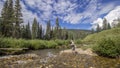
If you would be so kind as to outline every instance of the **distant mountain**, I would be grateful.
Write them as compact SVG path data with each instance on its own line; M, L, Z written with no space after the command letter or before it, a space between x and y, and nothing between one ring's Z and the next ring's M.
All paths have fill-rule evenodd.
M91 30L87 30L81 29L67 29L68 31L79 32L86 32L91 33Z
M87 35L91 34L91 30L87 30L79 29L67 29L68 33L73 36L74 39L82 39L86 37Z

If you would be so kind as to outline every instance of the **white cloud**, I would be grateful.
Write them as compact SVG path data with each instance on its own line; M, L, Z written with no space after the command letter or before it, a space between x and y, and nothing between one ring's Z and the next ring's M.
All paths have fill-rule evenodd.
M42 21L46 20L49 20L52 14L53 9L51 5L51 3L55 2L52 0L46 0L48 1L44 0L25 0L26 5L25 6L32 8L34 8L31 10L35 10L35 12L40 14L39 19L44 20ZM42 13L41 14L41 12L42 12Z
M68 13L73 11L77 6L75 3L71 3L70 1L61 0L59 1L58 2L54 4L54 11L58 12L56 13L59 14L63 14Z
M108 13L105 17L108 21L110 23L114 22L112 21L118 18L120 18L120 6L119 6L117 7L113 10Z
M0 1L0 18L1 16L1 11L3 7L3 3L4 2Z
M21 2L22 9L23 19L24 19L24 23L28 23L28 21L32 22L34 18L34 17L38 18L37 14L32 13L31 11L27 10L25 4L24 6L23 2Z
M69 14L69 15L64 17L64 20L71 23L72 24L76 24L80 22L80 19L82 19L82 15L78 14Z
M112 10L114 9L115 5L114 1L113 3L103 4L98 2L98 0L91 0L89 4L87 6L85 11L83 12L85 13L82 13L84 18L83 19L87 18L88 19L82 22L86 23L93 22L96 20L98 19L96 18L98 18L102 15L108 13Z
M76 10L74 10L77 6L77 4L75 3L73 3L69 0L58 0L58 2L55 2L55 0L47 0L49 1L45 0L25 0L25 2L27 5L25 6L28 6L32 8L36 8L37 7L36 11L37 10L39 11L37 12L42 11L42 15L41 13L39 19L40 17L43 21L48 20L52 18L57 18L58 17L65 21L70 23L73 24L79 23L81 17L80 14L78 14L74 12ZM62 16L59 16L60 15Z
M99 14L98 12L99 15L107 13L112 10L114 9L115 5L116 4L110 3L109 4L105 5L107 4L103 5L101 5L99 9L100 9Z
M112 22L117 19L120 18L120 6L117 6L117 7L108 13L104 18L106 18L109 24L110 23L112 26ZM103 22L102 24L103 19L101 18L99 18L92 23L92 28L96 28L97 25L95 24L99 24L101 28L102 26ZM115 25L117 23L116 21Z
M76 10L82 10L79 8L80 9L75 9L79 7L78 6L81 7L83 5L85 4L81 4L81 6L80 6L80 3L79 5L75 3L71 3L69 0L68 2L64 0L61 1L64 1L59 3L58 5L58 2L56 6L58 7L55 8L58 14L63 14L64 17L62 19L67 22L72 24L85 23L89 23L96 19L98 17L97 14L94 13L98 11L95 10L97 9L97 5L98 3L97 2L99 1L95 0L89 0L85 1L90 3L88 5L87 3L87 8L86 6L84 12L79 12L81 13L76 12ZM84 1L83 3L85 3ZM84 20L85 19L87 20ZM83 20L85 21L82 21Z
M103 24L103 19L101 18L99 18L93 22L92 25L94 25L90 28L95 28L93 29L97 28L97 26L98 24L101 28Z
M91 22L99 16L96 14L97 10L97 5L98 3L97 2L99 1L95 0L91 0L85 9L86 10L82 13L79 13L84 17L81 19L86 19L82 22L85 23L90 23Z
M32 21L30 20L34 17L37 17L40 21L40 19L44 21L47 20L52 19L50 18L55 18L57 14L59 18L60 17L62 20L72 24L76 24L80 23L82 19L89 18L89 20L86 20L87 22L91 20L92 21L95 17L96 19L96 16L92 17L96 10L97 6L96 7L97 3L97 0L87 0L86 2L87 2L91 1L90 2L85 9L86 10L82 13L78 13L77 14L76 9L79 10L81 9L77 9L79 5L75 2L73 3L72 4L71 0L58 0L58 2L55 2L55 0L24 0L25 4L22 2L21 3L21 4L23 8L23 15L26 20L24 21L26 22L28 20ZM35 8L35 13L33 13L33 12L27 9L27 7L31 8L33 11ZM37 13L41 14L39 15L41 16L37 16L36 12ZM84 1L83 3L85 3ZM81 5L83 5L82 3ZM42 10L42 14L41 12Z
M46 24L44 23L43 22L36 13L31 12L33 11L27 10L27 6L22 2L19 3L21 3L22 11L24 22L24 24L27 24L29 20L30 24L30 26L32 26L33 20L35 17L43 27L44 30L46 28Z

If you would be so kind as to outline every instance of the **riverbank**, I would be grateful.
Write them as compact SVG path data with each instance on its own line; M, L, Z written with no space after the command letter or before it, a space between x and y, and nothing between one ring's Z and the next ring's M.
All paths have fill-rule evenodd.
M27 48L31 50L34 50L45 49L58 48L64 45L67 45L65 46L69 45L69 40L41 40L37 39L31 40L22 39L8 38L0 38L0 48Z
M83 54L92 56L96 56L98 55L94 53L91 48L89 48L85 50L84 50L80 48L76 48L75 53L79 54ZM60 55L61 54L67 53L70 54L74 52L70 49L66 50L60 51Z
M23 65L33 62L36 58L37 60L39 56L35 54L22 54L18 55L12 55L4 56L0 57L0 68L14 68L12 67L17 68L21 65Z
M84 54L76 54L76 55L69 53L64 53L60 55L59 53L62 51L63 51L63 50L53 49L45 49L43 50L37 50L31 51L25 54L15 55L4 56L0 57L0 68L11 68L9 67L14 68L92 68L90 67L95 68L120 68L120 59L114 59L97 56L95 56ZM64 50L64 51L68 51L66 50Z

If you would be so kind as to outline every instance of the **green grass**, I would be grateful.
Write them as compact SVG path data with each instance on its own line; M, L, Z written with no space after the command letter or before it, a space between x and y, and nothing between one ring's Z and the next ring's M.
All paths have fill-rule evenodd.
M0 38L0 48L27 48L35 50L40 49L53 48L57 48L59 46L64 46L62 45L66 46L69 45L69 40L52 40L48 41L44 40L36 40L38 39L34 40L29 40L21 39L7 38Z
M75 44L82 44L82 40L80 39L76 40L75 39Z
M0 48L14 48L12 49L16 48L14 49L19 48L28 48L28 50L32 50L45 49L51 49L64 48L68 48L69 43L70 45L69 40L48 40L50 41L44 40L36 40L38 39L32 40L19 39L11 38L5 38L1 37L0 40ZM0 54L4 54L2 55L9 54L13 54L22 53L25 51L20 52L22 51L14 50L3 50L5 51L1 50L3 51L0 50Z
M32 50L45 49L60 49L60 48L64 49L62 48L67 49L65 48L70 48L69 44L70 46L70 40L48 40L50 41L44 40L40 40L36 39L32 40L18 39L12 38L7 38L1 37L0 40L0 48L14 48L12 49L16 48L14 49L19 48L28 48L28 50ZM0 54L8 54L6 53L11 54L15 54L20 52L21 51L13 50L14 51L10 50L9 51L7 50L3 51L0 51ZM75 42L76 44L80 44L81 42L81 40L76 40Z
M114 29L107 30L97 33L89 35L81 42L88 43L94 43L98 41L99 40L104 37L108 37L118 35L120 34L120 28L112 28Z
M83 40L82 39L82 43L89 44L93 44L93 47L92 47L94 51L98 54L102 56L111 57L115 57L120 56L120 28L112 28L114 29L106 30L105 30L101 32L89 35Z

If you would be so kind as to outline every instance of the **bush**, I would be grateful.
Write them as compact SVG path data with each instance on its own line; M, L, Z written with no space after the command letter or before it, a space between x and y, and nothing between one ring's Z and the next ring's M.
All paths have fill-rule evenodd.
M60 46L65 44L65 39L64 41L62 40L56 40L53 42L55 42Z
M60 46L54 41L49 41L45 42L47 43L46 47L49 48L56 48L56 46Z
M40 49L44 49L46 45L46 42L41 40L29 40L29 45L30 43L29 49L36 49L34 50Z
M98 40L96 44L97 44L96 47L93 48L95 52L99 54L100 55L110 57L116 57L120 55L120 36L113 36L109 37L105 37Z
M35 50L39 49L52 48L56 48L60 46L61 48L61 45L65 45L65 46L69 44L69 41L65 40L54 40L56 41L52 40L48 41L44 40L29 40L21 39L7 38L0 38L0 48L27 48Z
M70 40L65 40L64 44L67 46L70 44Z
M0 48L8 48L13 47L14 48L16 42L15 39L9 38L0 38ZM17 47L17 46L16 45L16 47Z
M75 41L75 44L82 44L82 43L81 39L79 39Z

